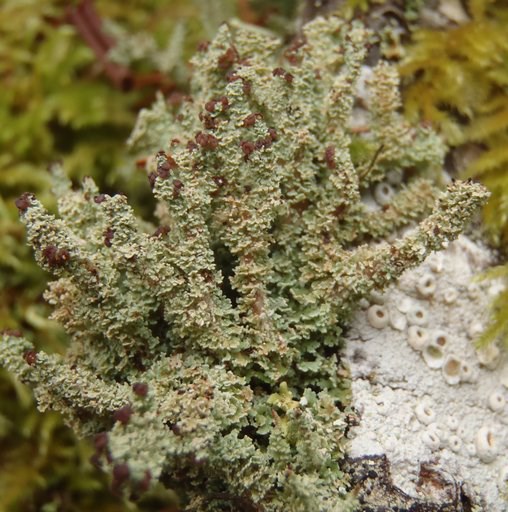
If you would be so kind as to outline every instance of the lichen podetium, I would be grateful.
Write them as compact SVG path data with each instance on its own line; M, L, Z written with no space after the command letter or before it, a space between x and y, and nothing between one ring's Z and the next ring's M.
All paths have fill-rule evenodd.
M338 360L342 329L360 299L394 281L401 273L456 236L488 193L478 184L454 182L443 191L421 176L440 170L445 146L427 126L411 127L400 117L397 74L385 63L378 64L366 86L367 128L359 132L350 127L368 34L361 25L319 18L305 27L302 35L282 52L280 41L266 31L234 22L223 26L215 39L194 58L191 95L177 105L160 98L150 110L142 111L130 142L135 149L155 155L146 164L162 224L151 235L144 230L123 195L101 195L91 179L84 179L82 190L73 190L57 167L54 171L60 218L53 217L29 194L17 202L38 262L56 276L45 296L73 341L65 356L36 352L24 338L4 334L1 353L3 364L34 389L40 409L57 409L81 436L96 436L97 461L112 472L115 490L138 494L160 481L179 492L184 510L332 511L353 509L355 499L347 493L347 476L341 470L348 411L347 373ZM389 204L375 208L364 197L392 169L403 171L405 179ZM414 225L404 236L398 230Z

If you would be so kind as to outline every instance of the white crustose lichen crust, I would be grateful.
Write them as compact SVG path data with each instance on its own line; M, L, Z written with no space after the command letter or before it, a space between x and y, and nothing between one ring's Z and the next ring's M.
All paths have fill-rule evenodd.
M388 326L381 330L372 328L363 310L358 312L348 337L346 353L351 365L353 397L353 405L361 411L361 425L352 429L352 456L371 454L387 454L395 484L410 495L418 497L417 483L421 463L430 464L444 474L466 484L484 511L501 512L506 511L506 492L505 469L508 463L508 429L507 384L503 377L508 368L508 357L493 346L478 352L471 337L470 322L480 323L486 319L490 298L488 290L493 284L487 281L474 282L476 293L468 293L473 278L495 261L487 249L462 236L444 251L432 256L417 269L407 271L396 285L384 294L385 308L391 310L410 301L413 307L406 306L407 314L419 309L426 310L428 318L427 327L410 326L405 333ZM434 274L435 289L431 295L421 293L422 282L428 281L429 271ZM362 358L354 357L361 350ZM393 412L386 416L386 408ZM449 300L453 290L454 300ZM475 331L477 337L482 331Z

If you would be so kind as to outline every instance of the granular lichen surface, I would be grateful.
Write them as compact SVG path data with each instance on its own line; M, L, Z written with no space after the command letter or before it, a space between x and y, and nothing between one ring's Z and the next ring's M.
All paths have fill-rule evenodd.
M134 149L147 155L147 172L158 206L159 226L151 228L135 216L124 195L102 195L91 179L85 179L80 190L75 190L57 167L53 170L60 217L49 214L32 194L25 194L16 202L39 264L56 275L45 296L73 341L65 356L37 352L21 337L5 334L2 344L2 363L33 388L40 408L58 410L81 436L96 436L96 463L111 471L113 490L136 496L152 488L159 480L179 493L184 510L347 511L355 506L341 467L349 409L348 376L337 355L347 321L361 299L395 281L400 274L458 235L487 194L481 186L468 182L454 182L443 191L429 179L440 171L445 147L427 126L410 127L401 117L396 71L380 62L356 94L369 36L362 26L333 19L313 21L287 49L267 31L235 23L223 26L214 40L194 58L191 96L157 101L151 109L142 112L129 142ZM358 130L353 118L360 109L367 125ZM406 225L415 227L409 234L397 236ZM371 192L379 204L370 204Z

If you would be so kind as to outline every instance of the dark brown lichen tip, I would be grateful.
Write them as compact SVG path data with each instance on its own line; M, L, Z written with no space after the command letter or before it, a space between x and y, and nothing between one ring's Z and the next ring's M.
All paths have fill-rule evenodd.
M53 245L50 245L45 247L42 251L42 255L44 259L50 268L60 268L64 266L68 262L70 258L70 254L68 250L64 249L60 249Z
M33 193L25 192L19 197L15 200L15 205L18 209L20 213L24 213L27 209L33 205L32 201L36 198L35 197Z
M116 464L113 468L113 478L112 485L113 491L117 491L130 477L130 473L129 466L125 463Z
M104 234L104 245L109 248L112 244L112 239L114 238L115 232L111 227L109 227L104 231L103 236Z
M33 366L36 364L37 357L37 353L33 350L28 350L23 354L23 358L28 365Z
M170 227L165 225L162 225L158 227L152 235L152 237L156 238L160 238L166 235L171 231Z
M100 204L106 200L107 198L108 197L104 194L99 194L95 196L94 197L93 199L96 204Z
M132 386L133 391L138 397L143 398L147 396L148 392L148 384L140 382L135 382Z
M130 404L128 404L116 410L113 414L113 418L114 420L119 422L123 425L127 425L128 424L133 413L133 410Z
M96 435L94 439L94 445L95 449L98 454L102 454L106 449L108 445L108 436L107 432L101 432L97 434Z

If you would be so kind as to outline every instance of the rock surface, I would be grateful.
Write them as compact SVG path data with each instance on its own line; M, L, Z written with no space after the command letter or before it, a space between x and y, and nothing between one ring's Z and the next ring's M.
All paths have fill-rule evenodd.
M488 303L500 289L500 283L473 279L494 262L494 255L487 249L462 236L444 251L432 255L417 269L406 272L397 285L383 294L375 294L357 313L349 334L345 355L352 372L353 403L360 416L359 424L351 428L351 458L362 464L367 460L390 469L393 482L401 496L412 497L414 507L423 499L453 507L434 510L485 510L499 512L508 510L507 499L508 454L507 357L495 345L483 351L476 351L474 341L488 320ZM385 474L375 485L387 485L390 475ZM385 510L421 510L407 507L402 499L400 508ZM369 503L382 504L368 499L363 486L360 495ZM443 488L448 489L449 499L442 498ZM470 496L478 508L471 508ZM451 496L455 493L455 509Z

